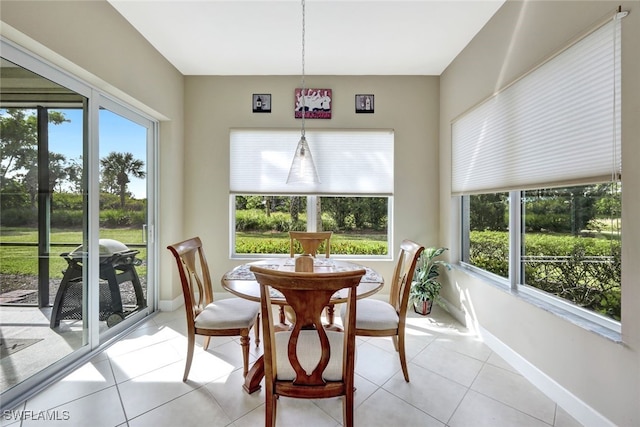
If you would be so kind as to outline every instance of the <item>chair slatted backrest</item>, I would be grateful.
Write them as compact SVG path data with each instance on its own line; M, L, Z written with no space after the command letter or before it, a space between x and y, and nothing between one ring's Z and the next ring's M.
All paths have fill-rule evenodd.
M207 305L213 301L212 284L208 266L201 241L199 237L195 237L167 247L176 259L186 306L191 308L194 319Z
M260 285L264 333L265 388L274 387L275 393L293 397L319 398L344 395L345 391L353 388L353 380L355 345L355 330L356 288L366 271L362 269L330 273L306 273L281 271L254 266L250 267ZM348 313L341 336L343 340L343 353L340 359L342 378L327 380L326 371L330 364L331 351L329 343L331 331L326 331L321 318L323 310L330 302L332 296L337 292L346 288L348 295L347 303ZM282 293L295 313L296 319L292 329L286 332L275 332L273 326L275 322L271 305L271 292L272 288ZM275 343L281 343L278 334L289 334L286 353L294 373L290 381L286 378L287 374L277 370L284 365L277 357L283 357L282 349L277 351ZM298 348L297 342L309 343L309 334L317 337L320 348L309 365L309 348Z
M410 240L405 239L401 243L391 284L390 295L390 303L403 318L406 313L411 285L419 256L424 251L424 247Z
M298 242L302 248L304 254L309 254L315 257L319 248L324 241L325 247L325 257L330 258L330 240L332 236L332 231L324 232L303 232L289 231L290 241L290 256L293 257L296 252L296 242Z

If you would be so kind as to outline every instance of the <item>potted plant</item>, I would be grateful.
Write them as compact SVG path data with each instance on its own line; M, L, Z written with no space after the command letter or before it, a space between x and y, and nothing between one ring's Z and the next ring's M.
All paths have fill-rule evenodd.
M450 264L444 261L434 259L443 253L447 248L441 248L429 247L424 250L419 259L415 270L409 297L409 302L414 305L414 311L419 314L426 315L430 313L434 302L442 306L439 295L441 288L441 284L438 280L440 273L440 266L446 267L449 271L451 268Z

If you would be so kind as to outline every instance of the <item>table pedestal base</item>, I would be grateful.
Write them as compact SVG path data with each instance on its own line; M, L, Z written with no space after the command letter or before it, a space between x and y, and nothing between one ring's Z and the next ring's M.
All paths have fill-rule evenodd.
M248 372L243 385L243 389L250 394L260 390L261 386L259 385L264 377L264 359L261 355L256 361Z

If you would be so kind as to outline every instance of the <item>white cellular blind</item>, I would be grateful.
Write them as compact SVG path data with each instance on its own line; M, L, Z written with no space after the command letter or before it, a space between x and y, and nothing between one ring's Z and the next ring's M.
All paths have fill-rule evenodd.
M306 129L305 133L320 180L320 184L286 184L291 163L300 137L300 130L260 129L231 129L230 134L230 192L234 194L320 194L343 195L392 195L394 186L394 130L320 130Z
M618 20L613 20L574 44L460 118L452 124L452 193L457 195L589 183L609 180L620 172L620 29Z

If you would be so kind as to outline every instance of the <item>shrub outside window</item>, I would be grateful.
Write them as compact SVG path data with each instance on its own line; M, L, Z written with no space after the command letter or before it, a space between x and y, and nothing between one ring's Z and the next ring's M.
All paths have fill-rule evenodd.
M520 233L517 265L512 271L516 275L515 286L525 286L563 300L594 313L619 321L621 317L620 285L621 281L621 234L620 221L621 205L620 201L621 183L603 184L512 192L511 199L507 193L498 193L466 196L465 210L469 225L463 245L467 255L462 261L509 280L509 260L510 224L514 224L513 233ZM509 219L509 201L517 206L516 217Z
M234 256L289 254L289 242L288 231L332 231L331 248L332 256L369 257L389 257L389 240L388 225L390 197L334 197L265 195L234 195L235 213Z
M465 252L464 261L477 267L507 279L509 271L509 240L508 235L509 215L509 193L494 193L468 196L468 207L465 212L468 216L468 228L464 229L465 241Z

